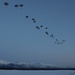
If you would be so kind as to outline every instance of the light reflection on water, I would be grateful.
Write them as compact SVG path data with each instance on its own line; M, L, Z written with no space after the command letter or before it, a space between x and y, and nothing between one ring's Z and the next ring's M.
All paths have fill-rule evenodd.
M70 71L66 70L68 71L63 70L51 71L40 71L42 70L38 71L33 71L35 70L31 71L25 70L27 71L23 70L25 71L19 70L0 70L0 75L75 75L73 74L75 71Z

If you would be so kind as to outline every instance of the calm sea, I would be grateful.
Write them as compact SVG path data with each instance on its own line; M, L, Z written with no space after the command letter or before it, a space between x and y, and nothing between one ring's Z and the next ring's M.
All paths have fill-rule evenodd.
M74 72L75 74L75 71L69 70L71 71L67 70L68 71L63 70L51 71L40 71L42 70L38 71L36 70L37 71L32 70L34 71L25 70L27 71L23 70L25 71L19 70L0 70L0 75L71 75L75 75Z

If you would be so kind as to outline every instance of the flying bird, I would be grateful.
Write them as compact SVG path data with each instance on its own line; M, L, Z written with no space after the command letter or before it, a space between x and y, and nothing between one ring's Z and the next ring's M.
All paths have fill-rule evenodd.
M53 42L56 44L60 44L60 42Z
M18 7L20 5L16 4L15 3L15 7Z
M33 22L36 23L35 19Z
M62 42L59 42L58 39L54 39L57 40L53 43L58 44L62 44L67 40L62 40ZM18 4L20 5L16 4L15 3L14 7L23 7L25 5L22 4ZM37 29L39 29L43 27L43 25L39 25L41 26L36 26ZM4 5L7 6L10 4L8 2L4 2ZM32 18L32 20L35 24L36 22L35 18ZM54 34L51 34L50 37L53 38L54 38ZM47 35L48 35L50 34L46 31L45 33ZM27 18L29 18L29 16L24 16ZM45 27L45 28L47 31L48 27Z
M62 40L64 42L67 40Z
M36 27L37 29L41 29L37 26Z
M26 16L26 18L29 18L29 16Z
M10 4L7 2L5 2L4 5L7 6Z
M34 20L36 19L32 18L33 21L36 21Z
M20 7L23 7L23 4L20 4Z
M48 29L46 26L45 29Z
M57 44L60 44L60 42L57 42Z
M48 35L50 34L48 32L44 32Z
M56 39L56 42L58 42L58 39Z
M36 21L33 17L32 20L35 24L36 22Z
M41 24L40 27L43 27Z
M51 33L50 37L54 38L54 35L52 34Z

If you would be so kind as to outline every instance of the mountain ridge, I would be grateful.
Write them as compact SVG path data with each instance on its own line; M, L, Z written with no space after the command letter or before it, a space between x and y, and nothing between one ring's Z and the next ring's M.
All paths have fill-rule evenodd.
M32 64L32 63L27 64L29 63L25 64L27 63L18 63L20 62L16 63L8 62L1 60L0 61L0 69L7 70L75 70L75 68L69 67L63 67L52 65L48 64L50 65L47 64L39 63Z

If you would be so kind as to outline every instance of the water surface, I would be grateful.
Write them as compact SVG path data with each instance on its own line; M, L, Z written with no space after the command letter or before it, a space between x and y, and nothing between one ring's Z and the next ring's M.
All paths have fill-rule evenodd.
M68 71L63 70L51 71L40 71L42 70L39 71L35 70L37 71L32 70L34 71L30 71L26 70L27 71L23 70L25 71L19 70L0 70L0 75L75 75L74 73L75 71L70 70L72 71L66 70Z

